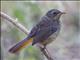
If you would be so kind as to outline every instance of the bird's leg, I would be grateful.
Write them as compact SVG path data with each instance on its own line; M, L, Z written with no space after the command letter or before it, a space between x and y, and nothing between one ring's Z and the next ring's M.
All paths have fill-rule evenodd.
M46 52L48 55L49 60L53 60L51 57L50 53L49 52L46 47L46 45L44 45L44 48L43 46L42 51L46 51Z
M40 47L43 52L45 49L45 48L46 47L42 46Z
M44 45L38 43L37 45L41 50L41 51L45 50L45 49Z
M45 46L45 49L50 56L49 52Z
M43 54L45 55L48 60L53 60L50 55L46 47L46 45L40 44L38 44L38 46Z
M48 55L50 56L50 54L45 45L44 48Z
M42 52L44 49L47 53L48 54L50 55L49 51L47 50L46 45L42 45L41 48Z

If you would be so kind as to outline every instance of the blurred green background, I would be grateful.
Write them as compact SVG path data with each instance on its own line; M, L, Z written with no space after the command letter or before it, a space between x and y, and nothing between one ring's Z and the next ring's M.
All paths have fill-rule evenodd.
M23 25L30 31L33 26L36 25L36 24L40 19L43 15L45 15L46 12L51 9L60 9L58 10L63 11L67 13L68 14L63 15L60 20L61 20L61 26L62 24L61 30L59 35L54 42L53 42L49 45L47 47L51 55L54 60L80 60L80 33L79 29L80 25L79 26L80 20L79 18L80 14L80 2L61 1L57 1L49 2L50 1L43 2L39 2L33 1L29 2L23 1L25 2L17 1L2 1L1 4L1 11L7 14L13 18L15 19L17 18L19 22ZM12 54L8 52L8 49L15 44L26 37L28 36L26 35L15 27L13 24L6 20L2 18L1 19L1 60L47 60L42 54L39 49L35 46L31 46L31 45L26 48L22 50L21 50L19 54Z

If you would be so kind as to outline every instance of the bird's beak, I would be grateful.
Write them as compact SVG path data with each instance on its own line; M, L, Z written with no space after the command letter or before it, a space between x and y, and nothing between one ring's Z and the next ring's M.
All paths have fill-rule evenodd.
M64 12L59 13L57 16L60 16L67 13Z
M66 14L65 12L62 12L60 13L56 16L53 18L56 19L58 18L59 19L61 15Z
M67 13L64 12L59 13L57 16L60 16Z

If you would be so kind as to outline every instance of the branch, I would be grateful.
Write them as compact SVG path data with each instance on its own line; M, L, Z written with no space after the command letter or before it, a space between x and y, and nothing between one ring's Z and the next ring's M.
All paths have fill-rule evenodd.
M24 26L17 21L17 19L14 19L12 18L6 14L2 12L0 12L0 16L13 24L13 25L26 34L30 33L29 32ZM45 49L43 51L43 48L40 48L41 52L45 55L48 60L53 60Z
M0 12L1 17L6 19L6 20L10 22L20 30L26 34L30 33L29 32L26 28L17 21L17 19L14 19L9 16L6 14L2 12Z

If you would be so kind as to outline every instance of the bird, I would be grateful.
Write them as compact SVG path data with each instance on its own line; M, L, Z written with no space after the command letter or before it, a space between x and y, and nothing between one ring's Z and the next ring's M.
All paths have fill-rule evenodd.
M9 49L9 52L14 53L16 53L30 44L32 44L32 46L36 44L39 44L45 46L42 48L44 48L53 41L55 41L53 40L57 38L57 34L58 36L61 28L61 26L60 19L61 15L65 14L65 12L62 12L57 9L53 9L49 10L46 14L45 12L45 15L41 17L40 21L32 28L30 32L26 38L19 42ZM52 36L55 38L51 40L49 39L51 35Z

